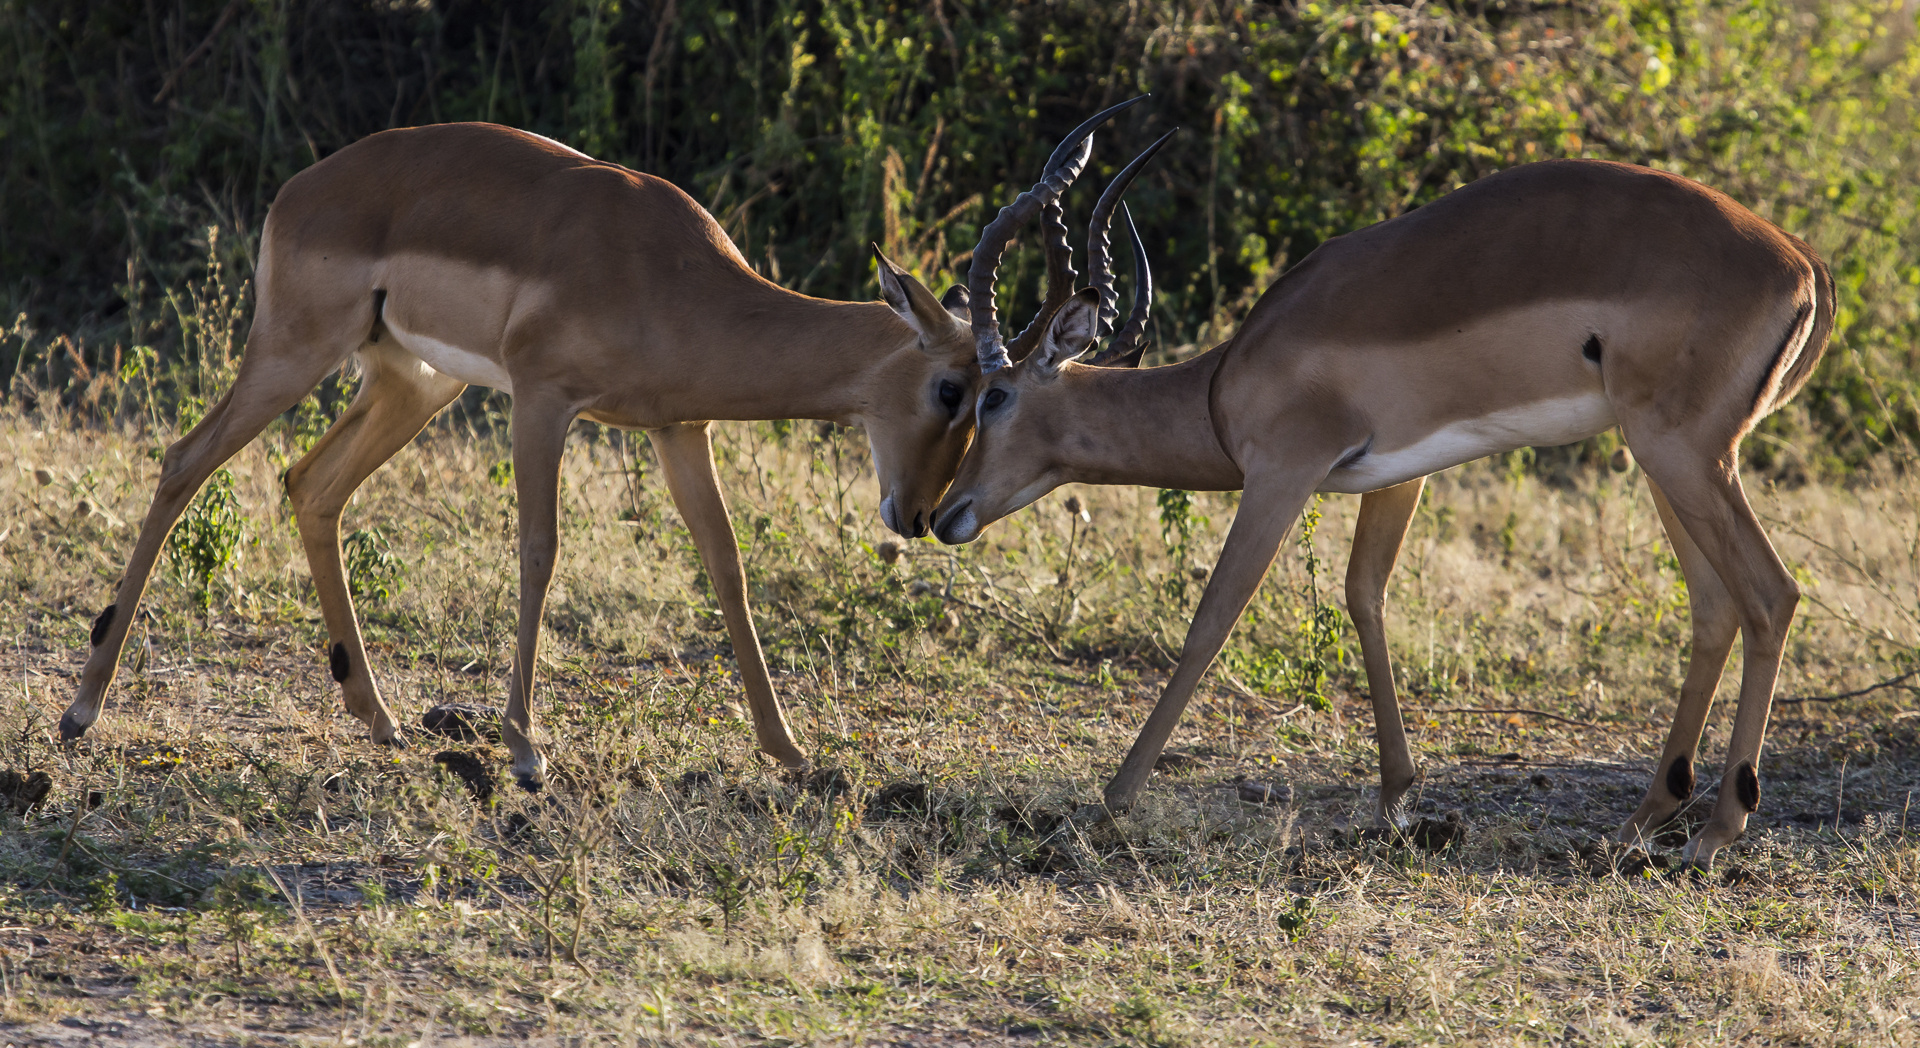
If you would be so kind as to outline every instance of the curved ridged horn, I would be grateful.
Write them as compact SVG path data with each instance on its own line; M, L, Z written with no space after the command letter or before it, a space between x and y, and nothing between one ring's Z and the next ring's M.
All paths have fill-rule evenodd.
M1118 297L1111 268L1111 256L1108 231L1113 211L1140 171L1177 132L1177 127L1161 137L1140 154L1117 175L1101 195L1089 221L1088 233L1089 282L1100 294L1099 324L1096 337L1107 334L1117 313L1115 304ZM1146 272L1142 264L1135 267L1145 278Z
M1102 122L1149 97L1142 95L1104 110L1081 124L1056 148L1043 171L1041 181L999 211L995 218L984 228L970 264L968 285L972 301L971 320L979 362L984 374L1008 365L1010 361L999 331L994 285L999 261L1016 230L1042 208L1057 206L1060 197L1081 171L1091 154L1091 134Z
M1135 272L1135 288L1134 305L1126 324L1106 348L1087 361L1090 366L1115 367L1137 367L1150 340L1146 336L1152 292L1152 279L1146 251L1127 207L1122 203L1121 211L1134 252Z
M1077 273L1072 264L1072 249L1068 240L1069 232L1062 203L1057 199L1042 208L1040 224L1046 254L1047 288L1042 305L1033 320L1008 343L1008 352L1013 361L1024 359L1039 343L1043 330L1043 324L1076 290Z

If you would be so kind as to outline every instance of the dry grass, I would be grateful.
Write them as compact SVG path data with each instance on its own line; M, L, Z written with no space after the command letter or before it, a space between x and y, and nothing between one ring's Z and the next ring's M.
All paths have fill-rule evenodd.
M1635 806L1685 664L1684 592L1635 476L1568 469L1555 484L1481 465L1440 478L1416 522L1392 595L1391 635L1413 707L1534 709L1574 719L1429 713L1414 718L1425 814L1456 813L1465 838L1436 853L1364 835L1375 761L1357 656L1313 649L1298 623L1313 594L1334 594L1357 499L1328 500L1310 558L1291 548L1217 674L1174 740L1180 754L1132 816L1088 834L1059 816L1094 795L1158 691L1197 588L1162 540L1151 491L1063 490L961 551L916 543L889 562L858 433L729 427L721 454L770 655L797 730L828 776L783 780L752 754L721 629L686 537L654 477L629 480L627 444L587 429L571 457L541 702L554 767L552 791L478 802L433 762L441 748L471 752L497 775L503 751L424 737L398 755L373 748L341 710L321 654L324 634L276 477L299 437L275 432L232 464L245 537L202 619L177 572L160 572L104 720L70 753L49 740L151 490L157 437L13 416L0 428L0 663L7 685L0 767L49 771L56 790L27 817L0 813L0 1029L11 1043L129 1043L1002 1044L1914 1044L1920 855L1905 822L1920 753L1904 687L1840 703L1779 706L1754 827L1708 880L1608 866L1582 849ZM438 427L367 485L347 526L381 528L396 592L365 607L373 656L389 700L409 721L438 701L499 702L513 619L511 494L487 478L505 446L484 428ZM1781 685L1786 696L1871 684L1905 666L1916 646L1915 481L1892 475L1848 487L1754 492L1786 558L1811 586ZM1210 564L1233 500L1205 495L1190 560ZM1237 779L1290 785L1284 805L1238 801ZM1330 710L1300 701L1301 671L1328 671ZM1731 712L1711 720L1704 758L1715 759ZM1087 502L1086 525L1062 508L1069 494Z

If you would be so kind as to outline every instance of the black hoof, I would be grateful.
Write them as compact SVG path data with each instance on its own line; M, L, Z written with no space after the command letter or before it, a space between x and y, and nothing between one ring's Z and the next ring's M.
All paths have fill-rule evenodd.
M410 749L412 744L408 738L406 730L396 730L394 735L387 739L375 743L378 745L398 750Z
M69 711L62 716L58 729L60 741L64 743L69 743L77 740L87 732L88 725L79 725Z
M542 780L531 775L519 775L516 780L518 785L526 792L536 794L543 790L545 784Z

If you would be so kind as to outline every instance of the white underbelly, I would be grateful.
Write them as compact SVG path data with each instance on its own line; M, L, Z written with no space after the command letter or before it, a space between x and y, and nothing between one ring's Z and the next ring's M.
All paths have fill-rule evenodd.
M406 331L393 322L391 315L383 318L384 327L401 346L433 370L467 384L488 386L512 394L512 385L509 375L500 363L492 359L423 334Z
M1409 445L1382 451L1369 451L1349 465L1331 472L1318 490L1325 492L1362 493L1401 483L1489 455L1529 446L1556 446L1583 440L1615 425L1617 420L1604 392L1596 392L1537 402L1447 424Z

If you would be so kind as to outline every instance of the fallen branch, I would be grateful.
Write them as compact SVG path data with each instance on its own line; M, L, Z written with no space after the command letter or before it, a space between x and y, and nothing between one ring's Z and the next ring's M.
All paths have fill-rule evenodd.
M1827 696L1808 696L1781 698L1774 700L1779 704L1830 703L1862 696L1880 690L1896 686L1920 674L1920 669L1915 669L1857 690Z
M1433 708L1407 707L1408 711L1435 714L1508 715L1521 715L1541 717L1585 728L1601 728L1603 725L1571 718L1534 709L1518 708Z

